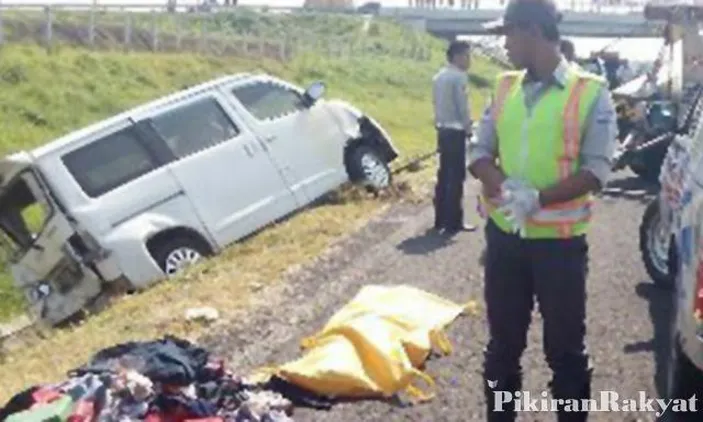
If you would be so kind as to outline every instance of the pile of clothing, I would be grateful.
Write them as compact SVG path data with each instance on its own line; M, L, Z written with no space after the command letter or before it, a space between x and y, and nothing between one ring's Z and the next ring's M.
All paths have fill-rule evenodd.
M14 396L0 411L0 420L8 422L70 421L75 422L99 421L194 422L243 422L247 421L290 422L294 403L280 393L269 390L267 385L251 384L227 371L223 360L211 357L206 350L176 337L167 336L162 339L148 342L130 342L105 349L95 354L87 364L68 372L69 379L56 384L34 386ZM278 386L285 390L285 386L279 382Z

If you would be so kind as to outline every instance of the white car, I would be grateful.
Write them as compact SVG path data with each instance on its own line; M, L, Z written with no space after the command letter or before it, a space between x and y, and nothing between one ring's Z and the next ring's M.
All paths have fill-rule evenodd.
M703 87L698 85L695 103L688 114L690 123L683 126L683 134L677 135L670 146L661 169L660 181L661 189L657 198L649 204L645 211L640 229L640 245L646 268L656 284L674 292L669 353L666 371L667 376L665 389L667 398L689 399L693 395L699 396L703 386L703 99ZM698 412L692 420L701 420L703 416Z
M173 275L202 257L216 254L228 245L301 208L348 181L363 183L371 190L385 189L392 182L388 163L399 156L387 132L375 121L344 101L322 99L325 85L318 81L305 90L269 75L238 74L213 80L135 108L57 139L39 148L10 155L0 161L0 226L5 254L16 285L25 292L31 311L48 324L57 324L89 305L111 283L127 284L130 289L141 289L166 276Z

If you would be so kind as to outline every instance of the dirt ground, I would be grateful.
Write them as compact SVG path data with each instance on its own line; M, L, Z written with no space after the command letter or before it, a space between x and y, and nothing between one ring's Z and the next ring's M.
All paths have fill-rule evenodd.
M315 264L291 277L290 281L261 292L256 305L238 318L238 323L206 340L206 345L231 360L233 368L245 371L263 364L285 362L298 356L300 339L319 330L330 316L367 284L409 284L461 302L474 298L482 305L482 268L478 262L484 242L482 230L458 235L450 243L425 233L433 218L431 205L399 204L358 233L344 241ZM652 195L629 175L618 175L598 202L590 235L590 277L588 283L588 343L595 367L594 390L615 390L623 397L636 398L639 391L645 391L648 397L658 397L655 379L663 361L670 296L654 287L645 272L638 251L638 228L646 199ZM481 379L482 349L486 341L486 328L482 315L455 320L448 333L455 349L452 355L431 360L426 367L437 383L437 397L431 402L410 407L375 401L340 404L325 412L297 408L293 418L298 421L485 421ZM535 313L523 364L526 375L524 388L537 394L545 390L550 374L543 359L540 317ZM591 413L590 421L654 421L654 414L606 413ZM467 219L477 218L473 212L476 181L469 183L467 199ZM521 421L553 421L556 416L546 413L521 413Z

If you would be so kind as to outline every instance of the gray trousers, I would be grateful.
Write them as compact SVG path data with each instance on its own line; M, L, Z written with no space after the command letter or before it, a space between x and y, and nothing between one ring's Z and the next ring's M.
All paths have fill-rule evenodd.
M547 362L553 373L550 389L554 398L571 399L590 399L591 370L585 345L586 291L586 281L588 269L588 245L584 236L566 239L529 240L504 232L489 218L485 231L487 245L485 261L485 283L484 290L490 339L485 350L484 373L485 380L484 389L487 401L488 421L513 421L515 417L511 411L491 412L494 408L495 391L521 391L522 383L521 356L526 346L526 339L535 299L543 319L544 347ZM558 421L586 421L587 413L559 412ZM541 392L531 392L533 398ZM510 408L504 404L503 409ZM490 380L493 388L488 385Z

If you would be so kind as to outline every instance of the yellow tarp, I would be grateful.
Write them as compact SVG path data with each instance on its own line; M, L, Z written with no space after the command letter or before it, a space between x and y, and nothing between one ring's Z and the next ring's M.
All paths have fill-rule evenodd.
M423 393L413 382L419 379L425 380L432 388L435 384L430 377L417 369L428 357L433 347L445 353L451 353L451 347L443 332L444 328L463 312L466 307L410 286L389 286L372 285L363 287L353 299L332 317L320 332L302 341L302 347L307 350L301 358L268 371L296 385L321 395L335 397L388 397L403 391L420 400L433 398L434 393Z

